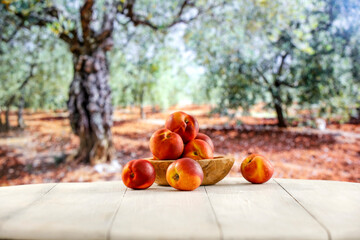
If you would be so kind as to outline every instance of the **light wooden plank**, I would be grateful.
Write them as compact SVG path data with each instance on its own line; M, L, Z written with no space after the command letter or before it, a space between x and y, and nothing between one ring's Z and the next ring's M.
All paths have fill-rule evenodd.
M20 239L105 239L113 215L124 194L125 188L120 182L97 182L93 183L60 183L41 199L20 213L3 223L1 237Z
M272 180L264 184L251 184L247 182L242 178L228 178L213 186L207 186L205 187L221 227L224 239L327 239L327 234L325 229L310 215L287 193L278 184Z
M330 231L331 239L360 239L360 183L353 183L330 181L308 180L300 180L276 179L276 181L290 193L303 206Z
M57 184L53 183L50 183L48 184L42 184L24 185L4 187L0 187L0 238L2 234L2 224L7 220L28 207L40 199Z
M113 224L110 234L110 239L220 239L220 234L213 211L207 197L204 187L200 187L192 192L178 191L170 187L161 187L154 185L150 189L141 191L128 189Z
M155 186L143 191L127 190L125 195L125 187L119 182L73 183L49 184L41 184L0 188L0 238L29 239L104 239L108 237L115 239L177 239L181 238L206 239L327 239L326 229L330 230L332 239L360 239L360 184L329 181L321 181L276 179L282 186L273 181L260 185L249 184L243 179L233 178L225 180L214 186L201 187L192 192L181 192L168 187Z

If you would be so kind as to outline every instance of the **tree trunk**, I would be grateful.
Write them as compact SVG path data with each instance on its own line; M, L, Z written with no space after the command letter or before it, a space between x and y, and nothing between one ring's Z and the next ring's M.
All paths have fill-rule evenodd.
M5 130L8 131L10 130L10 123L9 118L10 106L8 106L6 107L5 116Z
M283 108L281 102L280 104L275 102L275 108L277 115L278 123L278 127L285 128L287 127L287 124L283 114Z
M80 146L76 160L89 163L94 164L111 160L113 153L113 147L111 130L112 124L112 114L113 112L111 100L111 91L108 83L109 75L109 67L107 62L105 50L100 47L89 54L78 55L74 54L74 77L70 87L68 104L70 123L74 133L80 138Z
M278 123L278 127L282 128L286 128L287 126L287 124L283 114L284 112L282 104L282 100L280 96L280 89L275 90L275 91L271 89L271 91L270 89L272 95L274 106L277 116Z
M22 94L19 100L18 109L18 127L22 129L25 127L23 116L24 102L25 104L24 99L23 94Z

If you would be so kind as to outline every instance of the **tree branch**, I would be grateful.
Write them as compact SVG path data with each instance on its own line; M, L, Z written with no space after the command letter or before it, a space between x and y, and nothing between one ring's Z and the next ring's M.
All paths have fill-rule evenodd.
M279 76L282 74L282 70L285 62L285 60L288 55L288 53L285 53L285 54L281 56L281 62L277 72L276 75L275 85L278 86L282 85L293 88L297 88L298 86L298 84L294 85L296 84L287 83L289 82L279 80Z
M21 18L20 24L16 26L15 30L12 32L8 38L4 38L1 32L1 38L0 36L1 41L6 42L4 43L9 43L15 36L17 34L18 30L24 26L24 22L26 22L22 19Z
M117 8L118 4L115 3L111 4L110 5L109 1L106 1L105 6L106 4L106 8L110 9L104 16L102 24L102 31L96 37L96 41L99 42L103 42L106 38L110 37L113 31L115 18L116 18Z
M297 85L289 83L284 81L280 81L279 83L280 85L284 85L291 88L295 88L299 87L299 84L295 84Z
M264 72L262 72L257 68L259 67L255 67L256 70L260 75L269 87L270 85L270 83L263 73Z
M205 9L196 9L198 10L197 14L189 19L183 19L182 17L186 8L190 6L194 7L195 6L195 2L188 0L184 0L180 6L180 8L178 12L172 22L169 23L164 25L157 25L147 19L146 16L143 16L134 12L133 10L136 0L129 0L124 4L122 10L119 12L130 19L130 20L135 26L140 25L144 25L149 27L155 30L167 28L170 28L179 23L188 23L194 20L204 13L205 13L214 8L224 4L224 2L220 2L222 3L216 5L212 5L209 7Z
M44 8L42 12L45 16L40 16L40 15L33 13L28 14L30 15L25 15L21 12L17 12L13 14L18 17L20 20L22 24L19 25L17 29L22 28L20 27L30 28L29 26L25 26L25 24L24 24L26 20L33 20L35 25L42 27L46 26L50 24L54 23L54 21L58 20L60 16L60 12L59 11L55 6L51 6L51 7ZM59 34L59 38L61 39L70 45L74 44L77 40L78 42L76 28L69 32L73 35L72 38L69 34L61 33Z
M83 6L81 7L80 11L80 15L82 30L82 35L84 42L85 45L89 47L90 47L91 39L91 38L93 35L93 33L90 26L91 20L92 22L93 10L94 0L85 0L85 2Z
M171 23L166 27L170 27L173 26L178 23L183 22L185 21L182 18L181 20L182 13L183 15L184 9L188 6L194 6L195 4L191 2L187 1L189 0L184 0L182 4L181 5L180 9L172 23ZM194 16L193 18L195 19L198 16L200 12L199 10L198 13L195 18Z
M145 18L147 17L134 13L134 11L133 11L136 0L128 0L124 5L123 3L122 8L120 12L118 12L129 18L130 20L135 26L140 25L145 25L155 30L159 29L158 28L155 24L151 23L150 21Z
M31 63L30 66L30 72L29 74L18 88L16 92L20 91L26 86L29 81L33 76L33 71L35 67L38 64L36 63ZM5 105L8 107L13 103L16 97L16 94L13 95L6 101Z
M285 54L281 56L281 62L277 72L277 76L280 76L282 72L283 66L285 62L285 60L288 55L287 51Z
M15 12L15 15L24 21L29 19L36 20L35 24L39 26L45 26L54 22L54 19L58 20L59 16L59 13L57 8L53 6L45 8L42 11L43 14L44 12L44 16L41 16L37 14L33 13L26 15L22 12Z
M182 11L180 10L178 15L177 18L174 19L173 22L165 26L165 28L169 28L179 23L189 23L195 20L200 16L203 14L208 12L213 9L217 7L222 6L226 3L225 2L221 2L218 4L209 6L208 8L204 9L197 9L198 11L196 15L188 19L182 19L181 17L183 10ZM193 6L196 4L189 4L186 6Z

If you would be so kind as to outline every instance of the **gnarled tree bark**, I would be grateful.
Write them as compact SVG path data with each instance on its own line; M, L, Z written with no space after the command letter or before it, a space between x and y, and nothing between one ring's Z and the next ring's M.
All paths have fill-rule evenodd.
M111 160L113 156L114 150L111 131L112 123L112 113L111 90L109 84L109 67L106 55L106 51L110 50L113 44L111 35L113 30L113 24L116 13L116 8L112 7L110 11L106 14L103 21L102 32L98 35L92 30L90 25L92 18L94 1L87 0L80 10L82 31L82 38L76 36L69 41L70 47L73 54L74 72L73 80L70 86L68 104L70 123L74 133L80 138L80 146L75 160L94 164L104 162Z
M74 77L70 87L69 96L68 107L70 115L70 124L75 134L79 136L80 140L80 146L77 158L80 161L84 161L93 164L110 160L113 154L113 147L111 130L112 124L112 114L113 112L111 100L111 90L108 83L109 75L109 67L107 62L105 50L101 47L99 47L89 54L74 55Z

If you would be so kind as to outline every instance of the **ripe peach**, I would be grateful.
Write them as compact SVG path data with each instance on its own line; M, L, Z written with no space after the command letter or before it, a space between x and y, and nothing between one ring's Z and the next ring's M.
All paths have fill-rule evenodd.
M195 189L201 185L204 176L203 171L199 163L189 158L182 158L175 161L171 164L169 166L166 173L166 179L170 186L174 187L175 189L182 190L190 191Z
M124 166L122 174L122 179L124 184L128 187L134 189L145 189L149 187L154 183L156 175L155 170L152 164L148 161L144 159L136 159L138 160L133 160L129 162Z
M180 135L185 144L186 143L190 141L196 137L198 133L199 129L199 125L196 119L190 115L180 111L170 114L166 121L165 126L168 129Z
M191 158L195 160L206 159L212 159L213 157L213 152L209 144L206 142L200 139L194 139L185 145L184 151L182 157L187 157Z
M209 144L213 152L214 150L214 145L211 139L208 135L202 133L198 133L198 134L195 139L198 139L203 140Z
M273 166L270 161L263 156L258 154L251 154L245 159L243 161L241 165L241 172L244 178L248 181L252 183L264 183L266 182L272 177L274 170Z
M184 147L183 141L179 135L167 129L163 128L158 130L154 133L150 139L150 149L155 159L164 160L168 159L170 160L174 159L178 159L181 155L183 151Z

